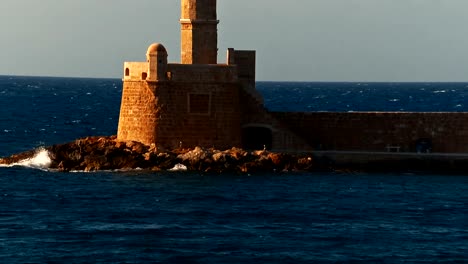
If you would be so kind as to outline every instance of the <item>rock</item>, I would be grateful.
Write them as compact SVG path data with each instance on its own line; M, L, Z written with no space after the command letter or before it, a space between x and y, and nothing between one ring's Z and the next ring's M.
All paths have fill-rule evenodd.
M244 173L250 173L259 172L259 164L257 162L251 161L253 162L248 162L244 163L239 166L240 171Z
M212 160L217 163L225 163L226 161L226 154L222 152L218 152L212 155Z
M140 168L155 171L175 169L183 169L207 172L241 172L248 173L265 171L302 170L310 170L314 168L312 158L308 156L294 157L288 154L271 152L264 150L248 152L238 148L233 148L225 150L206 149L199 147L188 149L181 148L163 152L154 145L148 146L138 142L130 141L118 141L115 136L110 137L89 137L82 139L78 139L70 143L54 145L46 148L52 161L50 168L65 172L77 170L91 171L133 169ZM0 164L12 164L31 157L37 152L29 151L0 159Z
M268 153L267 152L266 150L256 150L258 151L253 151L252 154L256 156L262 156Z
M150 145L148 152L155 153L157 153L157 148L155 144L154 143Z
M116 148L121 149L122 149L126 147L126 142L118 141L116 141L114 145Z
M204 170L203 168L203 164L209 155L208 151L203 149L199 147L195 147L195 149L179 155L178 156L177 158L181 160L183 164L187 166L192 170Z
M131 151L133 152L140 153L141 153L145 152L147 148L146 146L140 143L136 144L132 147Z
M249 153L241 149L233 147L233 148L227 151L234 159L239 160L247 156L248 154Z
M149 169L152 171L155 172L163 171L162 170L160 167L155 166Z
M297 160L296 167L295 169L299 171L308 171L312 169L313 167L313 161L312 157L302 157Z
M61 161L58 165L57 167L58 171L63 172L68 172L70 171L69 166L68 166L64 164L65 162L66 161Z
M155 159L151 161L151 164L155 164L160 168L164 170L167 170L175 166L177 158L169 153L159 153Z
M276 166L281 166L284 160L284 155L277 153L268 153L268 159Z
M197 161L205 159L207 156L207 152L201 148L200 147L196 147L196 148L192 150L185 153L186 154L181 154L177 157L185 161L192 161L197 162Z
M30 151L29 151L13 155L12 156L0 159L0 164L8 165L11 164L17 163L23 160L31 158L36 154L36 151L34 150Z
M95 155L89 155L85 157L84 160L79 166L85 169L83 170L87 172L94 171L109 169L111 168L106 168L106 164L107 160L105 156Z

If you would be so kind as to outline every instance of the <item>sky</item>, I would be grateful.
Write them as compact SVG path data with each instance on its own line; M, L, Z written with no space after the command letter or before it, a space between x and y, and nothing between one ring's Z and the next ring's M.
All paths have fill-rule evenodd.
M218 0L219 36L219 63L224 63L227 48L257 50L257 80L265 81L468 81L468 0L462 0L231 0ZM123 73L123 61L144 61L147 47L154 42L162 42L169 52L169 62L180 62L180 0L2 0L0 11L0 75L13 75L120 78Z

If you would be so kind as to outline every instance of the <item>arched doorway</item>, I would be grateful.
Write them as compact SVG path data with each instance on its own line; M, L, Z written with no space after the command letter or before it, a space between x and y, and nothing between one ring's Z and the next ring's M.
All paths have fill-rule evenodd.
M251 150L261 150L265 148L271 150L272 147L273 137L271 128L264 126L245 126L242 131L242 144L244 149Z
M432 140L429 138L421 138L417 140L415 144L416 146L416 152L419 153L428 153L432 152L432 148L433 148L432 144Z

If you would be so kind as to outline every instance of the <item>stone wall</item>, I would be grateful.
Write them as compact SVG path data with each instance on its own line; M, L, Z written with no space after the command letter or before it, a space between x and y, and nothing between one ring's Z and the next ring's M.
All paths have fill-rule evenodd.
M168 64L167 69L168 80L176 82L207 83L228 83L237 82L237 68L234 66L230 66L221 64L211 65L198 65L176 64Z
M133 140L148 144L155 142L156 138L156 133L155 129L157 124L158 114L159 109L156 107L158 104L158 99L155 94L155 86L143 81L124 81L118 129L118 138L121 140Z
M133 140L148 144L155 144L162 149L170 149L180 147L193 147L197 146L221 148L241 147L241 129L239 111L239 83L193 82L176 82L172 81L162 82L130 81L125 81L123 91L118 132L118 140Z
M237 65L238 71L239 79L245 79L251 81L255 81L256 77L256 51L244 50L240 50L228 49L228 64L233 64Z
M216 8L216 0L182 0L181 5L181 63L186 64L217 64L217 46L218 42L217 37L217 24L218 24Z
M284 113L274 112L274 116L317 150L367 151L402 152L409 152L426 151L446 153L468 153L468 113L418 113L396 112L362 112L340 113L321 112L307 113Z
M161 109L157 127L158 135L156 144L160 147L171 149L177 147L181 144L184 147L192 147L196 146L207 147L213 147L221 149L241 145L240 132L239 99L239 87L237 83L207 83L185 82L168 82L164 89L157 89L157 92Z
M123 79L126 80L132 80L137 81L146 79L144 77L148 75L149 69L149 63L147 62L125 62L124 65L124 75Z
M308 143L298 136L281 122L280 122L270 113L264 108L263 103L257 100L256 96L252 95L249 88L244 87L241 91L241 100L240 113L242 129L242 147L246 149L263 149L264 145L268 150L279 151L294 151L298 149L308 151L312 150Z
M181 15L182 19L203 20L217 20L217 0L181 0Z

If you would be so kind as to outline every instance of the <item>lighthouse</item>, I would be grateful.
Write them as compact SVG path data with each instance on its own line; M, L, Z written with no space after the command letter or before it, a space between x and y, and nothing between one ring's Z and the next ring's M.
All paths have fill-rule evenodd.
M217 4L216 0L181 0L181 17L180 21L181 25L181 64L217 64L218 48L217 46L218 40L217 26L219 22L217 19Z

